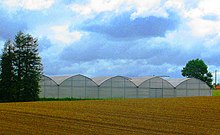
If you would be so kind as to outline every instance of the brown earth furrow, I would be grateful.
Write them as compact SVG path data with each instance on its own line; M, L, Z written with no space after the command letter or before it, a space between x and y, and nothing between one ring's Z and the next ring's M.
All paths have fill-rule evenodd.
M114 100L67 101L45 102L14 103L4 103L0 104L0 134L75 134L220 134L220 116L218 116L220 109L219 103L220 101L220 97L192 97L190 98L178 98L156 99L136 99Z
M122 125L118 124L102 122L91 121L87 120L79 119L69 118L53 116L44 115L28 113L15 111L5 111L1 110L1 112L7 112L7 114L9 114L12 119L13 117L12 118L13 114L15 117L19 115L20 116L22 116L19 118L26 118L26 119L30 117L30 118L34 117L36 120L37 118L42 119L39 121L43 121L45 119L54 121L52 122L55 123L61 123L79 125L83 125L85 127L96 127L104 128L112 130L116 130L120 131L122 130L130 132L139 131L139 133L146 133L146 129L148 131L153 131L153 130L145 128L142 128L131 126ZM22 124L27 124L26 122L22 121ZM12 121L13 120L11 119L8 121ZM36 125L36 122L35 123Z

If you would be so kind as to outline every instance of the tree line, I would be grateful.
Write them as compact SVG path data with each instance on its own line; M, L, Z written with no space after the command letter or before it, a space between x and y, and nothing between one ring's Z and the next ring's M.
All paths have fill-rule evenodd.
M43 66L41 62L41 59L38 52L38 44L37 39L32 37L30 34L26 34L22 32L18 32L13 41L11 40L6 41L4 45L3 51L1 55L0 64L0 101L3 102L29 101L34 101L39 99L39 93L40 89L39 82L41 78L43 69Z
M5 102L28 101L35 101L39 99L39 95L40 89L39 82L42 76L43 66L41 63L41 59L38 52L38 44L37 39L32 37L30 34L26 34L22 32L18 32L13 41L11 40L6 41L4 45L3 51L0 57L0 102ZM182 70L182 75L186 77L193 77L201 80L205 82L212 88L212 74L208 70L208 68L204 61L200 59L196 59L194 60L190 60Z

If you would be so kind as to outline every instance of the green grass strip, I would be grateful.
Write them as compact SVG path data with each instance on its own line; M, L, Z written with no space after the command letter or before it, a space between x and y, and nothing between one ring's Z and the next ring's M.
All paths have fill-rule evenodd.
M100 98L40 98L39 101L77 101L77 100L104 100L104 99L100 99ZM107 100L105 99L105 100Z
M220 90L213 90L212 92L212 96L220 96Z

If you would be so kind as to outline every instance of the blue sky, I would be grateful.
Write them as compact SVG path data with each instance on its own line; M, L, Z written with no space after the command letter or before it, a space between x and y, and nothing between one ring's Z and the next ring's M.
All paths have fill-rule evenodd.
M106 76L121 75L130 77L135 76L164 75L172 77L181 77L181 70L189 60L198 58L203 59L208 66L211 72L220 69L220 8L219 10L220 1L214 0L194 0L193 2L189 0L0 0L0 48L2 48L7 39L13 39L15 34L20 30L33 36L38 38L40 55L44 66L44 73L47 75L65 75L82 74L90 77L97 76Z

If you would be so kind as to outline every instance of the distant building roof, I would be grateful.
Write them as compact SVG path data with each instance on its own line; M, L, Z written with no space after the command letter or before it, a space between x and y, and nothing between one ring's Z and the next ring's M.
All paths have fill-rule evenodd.
M220 86L218 84L217 86L216 84L215 89L220 90Z

